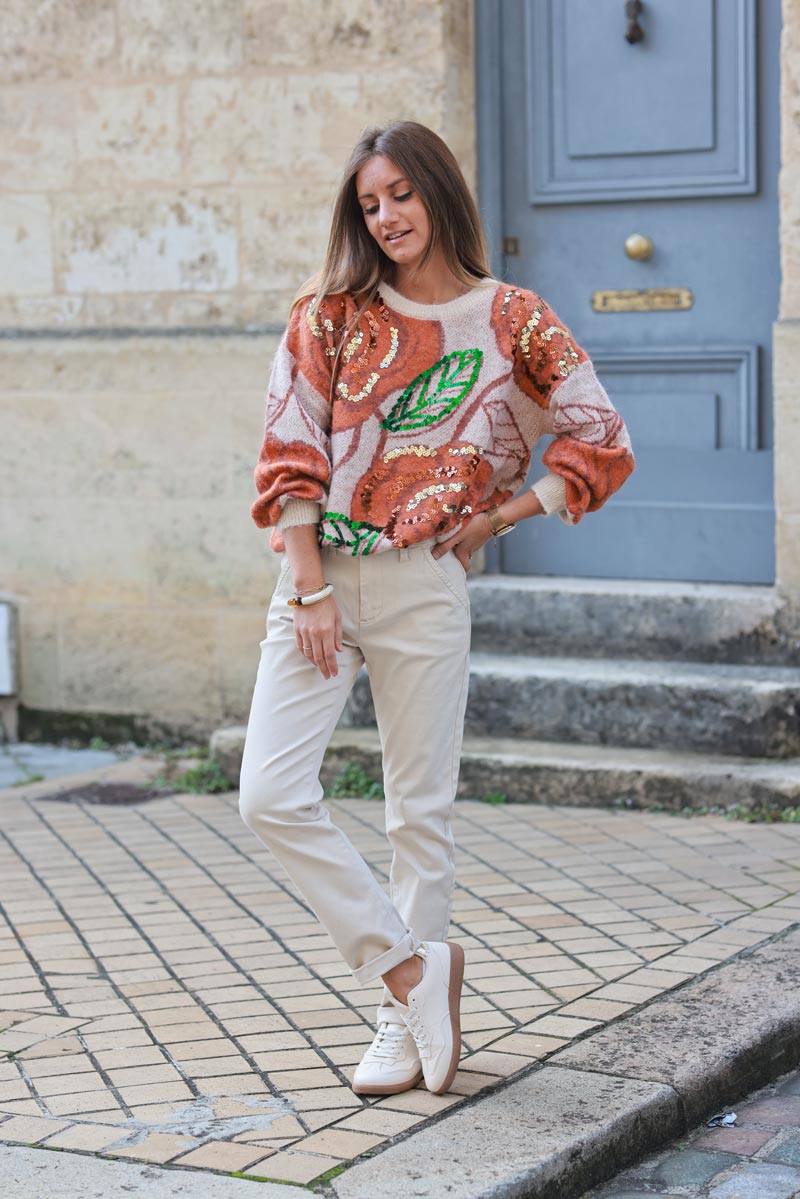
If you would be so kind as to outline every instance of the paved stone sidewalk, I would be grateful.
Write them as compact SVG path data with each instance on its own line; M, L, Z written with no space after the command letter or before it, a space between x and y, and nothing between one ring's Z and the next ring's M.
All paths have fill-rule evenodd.
M368 1041L381 986L360 988L286 876L241 820L236 795L180 795L123 807L62 801L16 790L3 793L0 862L6 924L0 927L1 1020L0 1141L307 1185L424 1128L433 1117L492 1091L562 1048L779 933L800 920L800 825L745 825L716 817L680 818L654 813L457 802L458 878L450 936L465 947L464 1052L451 1094L437 1098L423 1089L378 1099L353 1095L348 1083ZM386 884L390 856L380 801L330 800L331 812Z
M692 1199L795 1199L800 1193L800 1074L795 1072L731 1107L737 1115L736 1126L708 1128L705 1123L665 1151L652 1155L599 1189L584 1193L584 1199L664 1199L668 1196L686 1196Z

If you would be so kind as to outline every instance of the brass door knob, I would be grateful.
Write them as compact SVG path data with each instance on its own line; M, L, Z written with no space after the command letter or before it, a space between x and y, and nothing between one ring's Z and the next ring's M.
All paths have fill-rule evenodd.
M647 261L652 257L654 246L651 239L641 234L632 234L625 241L624 246L626 254L631 258L638 261Z

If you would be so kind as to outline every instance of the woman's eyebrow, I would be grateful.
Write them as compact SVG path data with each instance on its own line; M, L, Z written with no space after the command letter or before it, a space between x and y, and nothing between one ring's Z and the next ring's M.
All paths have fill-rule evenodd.
M402 182L406 181L405 177L401 177L385 185L389 188L393 187ZM376 198L374 193L364 193L356 197L359 199L372 198Z

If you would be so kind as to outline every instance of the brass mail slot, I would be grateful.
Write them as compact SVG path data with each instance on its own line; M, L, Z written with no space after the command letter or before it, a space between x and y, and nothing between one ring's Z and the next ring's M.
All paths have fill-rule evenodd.
M598 312L622 312L683 310L693 307L693 292L687 288L637 289L596 291L592 293L592 308Z

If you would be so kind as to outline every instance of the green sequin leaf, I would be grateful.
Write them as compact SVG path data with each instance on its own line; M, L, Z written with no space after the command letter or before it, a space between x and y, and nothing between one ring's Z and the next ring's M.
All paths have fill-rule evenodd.
M325 512L320 520L320 542L330 542L337 548L352 548L353 556L370 553L374 543L383 532L383 528L361 521L355 521L341 513Z
M483 355L481 349L458 350L449 354L415 378L404 391L388 415L381 423L381 427L390 432L410 431L433 424L441 420L460 404L473 387L478 375Z

